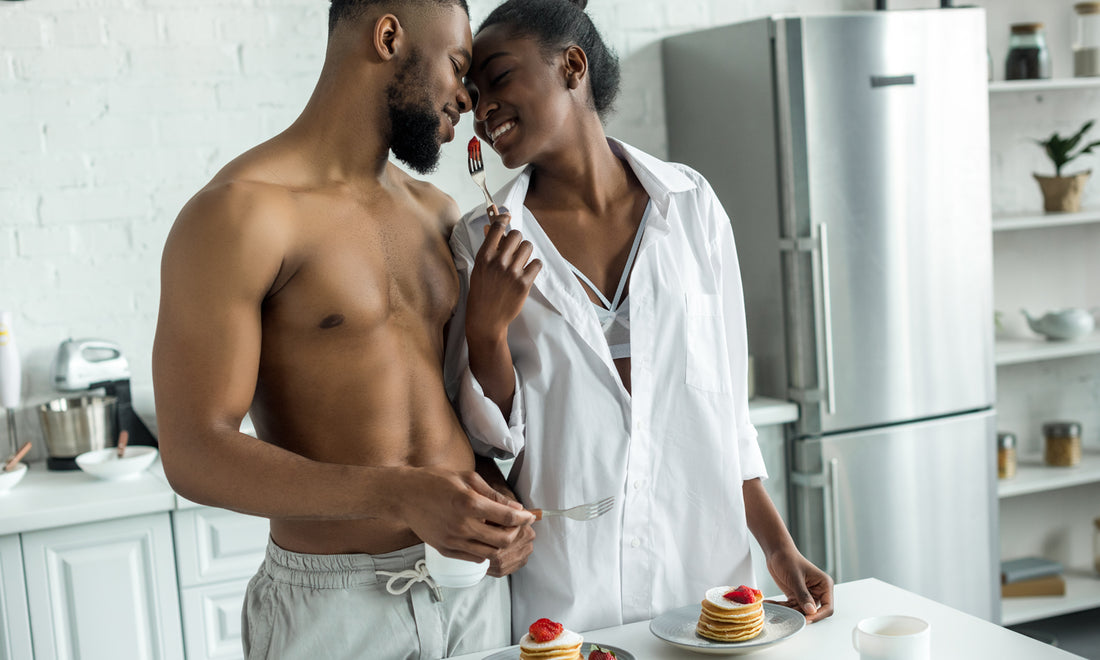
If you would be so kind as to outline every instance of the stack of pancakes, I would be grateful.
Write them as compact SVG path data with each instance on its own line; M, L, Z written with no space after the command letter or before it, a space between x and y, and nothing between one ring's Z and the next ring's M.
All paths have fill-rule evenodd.
M565 629L554 639L544 642L537 642L529 633L524 635L520 642L520 660L583 660L580 650L583 642L583 637L578 633Z
M764 623L763 598L759 591L746 587L719 586L709 589L706 593L696 630L699 635L715 641L726 642L743 642L758 636L762 631ZM742 603L725 596L738 591L751 597L752 602Z

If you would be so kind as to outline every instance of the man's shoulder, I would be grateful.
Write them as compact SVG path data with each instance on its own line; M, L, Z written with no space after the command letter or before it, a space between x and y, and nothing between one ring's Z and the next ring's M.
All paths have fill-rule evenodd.
M282 261L294 239L295 226L293 193L286 188L269 182L237 176L223 170L186 202L175 220L165 247L165 258L201 261L206 258L232 258L251 264Z
M227 231L245 231L257 224L265 225L268 230L291 218L293 206L293 193L285 187L262 181L218 176L203 187L186 203L177 219L177 224L183 223L198 224L211 229L220 228Z
M415 178L391 164L392 170L396 173L395 175L417 203L431 215L439 219L441 229L447 233L451 232L460 219L459 207L453 198L432 183Z

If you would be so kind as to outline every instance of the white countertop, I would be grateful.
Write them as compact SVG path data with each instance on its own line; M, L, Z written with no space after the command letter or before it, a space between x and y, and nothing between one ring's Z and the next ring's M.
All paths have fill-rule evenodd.
M931 624L931 658L938 660L1012 659L1043 660L1071 659L1080 657L875 579L866 579L837 585L835 589L835 612L832 617L807 626L788 640L752 654L754 660L802 659L855 660L860 656L852 647L852 630L861 619L873 616L897 614L919 617ZM586 641L613 645L633 654L636 660L698 660L702 655L670 646L650 633L647 621L583 633ZM480 660L497 651L487 651L455 657L451 660Z
M755 426L764 426L787 423L797 420L799 411L797 405L793 402L762 397L755 397L749 401L750 422Z
M168 484L159 468L159 462L143 473L121 481L104 481L80 471L49 471L43 462L31 463L25 477L8 492L0 494L0 535L24 532L122 517L169 511L175 508L177 497Z
M147 472L136 477L120 481L103 481L79 471L49 471L44 462L31 463L27 476L11 490L0 494L0 535L18 533L129 516L191 508L201 506L176 494L169 485L158 460ZM759 397L750 401L750 418L755 426L765 426L789 422L797 419L798 407L790 402ZM151 414L142 414L151 431L156 429L155 420Z

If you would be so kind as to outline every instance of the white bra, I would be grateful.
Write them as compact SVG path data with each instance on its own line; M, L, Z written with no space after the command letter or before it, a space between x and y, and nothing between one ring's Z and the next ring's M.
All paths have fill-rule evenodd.
M630 325L629 300L623 297L623 292L628 281L652 206L651 199L644 212L637 231L625 266L620 278L613 300L608 300L589 278L573 265L569 264L572 271L598 298L599 302L592 302L609 346L612 359L630 358Z

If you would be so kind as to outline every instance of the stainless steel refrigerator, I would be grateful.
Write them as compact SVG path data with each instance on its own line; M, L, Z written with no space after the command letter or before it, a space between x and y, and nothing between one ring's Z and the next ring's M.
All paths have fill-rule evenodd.
M750 354L754 356L758 393L798 402L801 414L789 437L789 522L799 548L840 582L873 576L989 620L999 620L995 457L992 265L985 19L981 9L936 10L776 16L673 37L662 44L670 157L704 173L731 216L746 294Z

